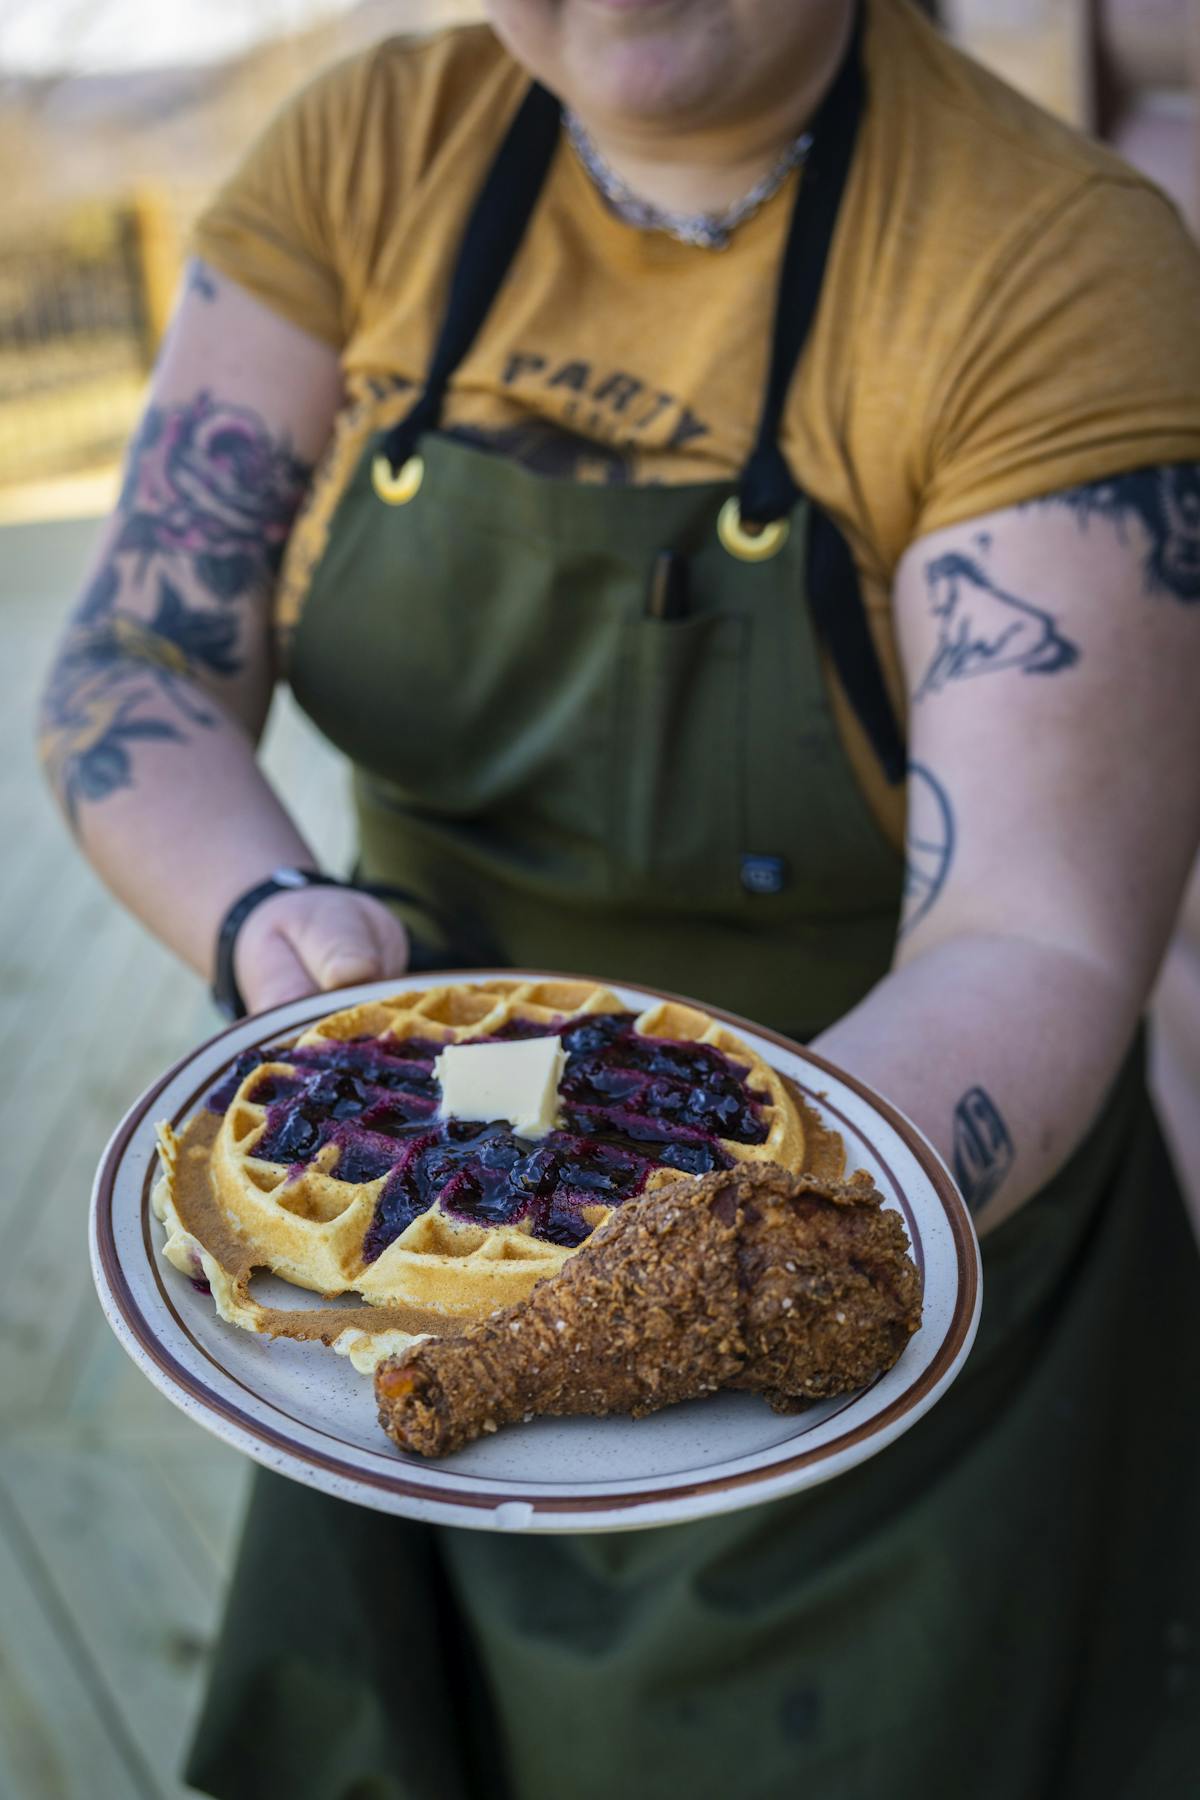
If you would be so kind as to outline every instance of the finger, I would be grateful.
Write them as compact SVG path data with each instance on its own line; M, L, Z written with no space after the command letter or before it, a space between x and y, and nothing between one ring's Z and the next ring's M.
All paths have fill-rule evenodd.
M373 934L369 917L361 906L344 904L335 908L322 909L297 922L292 931L292 942L309 974L323 991L377 978L384 974L380 949Z
M381 976L387 977L404 973L409 965L410 949L408 933L403 924L382 904L371 906L368 915L372 935L379 953Z
M242 967L240 958L235 954L235 973L239 989L250 1012L259 1012L306 996L317 990L317 984L283 930L274 929L257 936L250 947L253 953L245 958L246 966Z

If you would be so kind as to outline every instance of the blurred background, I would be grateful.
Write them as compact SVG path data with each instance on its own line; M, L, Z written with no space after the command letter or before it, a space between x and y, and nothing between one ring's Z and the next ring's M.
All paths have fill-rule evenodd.
M93 1297L83 1241L87 1196L101 1148L136 1094L217 1025L203 989L112 903L71 847L43 792L33 758L33 697L117 481L118 466L173 299L190 217L281 100L325 64L393 32L423 32L480 15L476 0L205 0L202 8L165 7L160 0L0 0L0 843L0 1102L9 1176L0 1187L0 1800L171 1800L186 1793L175 1773L201 1688L245 1486L241 1460L184 1420L129 1364L104 1325ZM1173 194L1194 229L1200 228L1200 0L941 0L941 24L963 45L1052 110L1112 142ZM1200 1169L1200 899L1192 893L1156 1006L1155 1075L1184 1172ZM351 853L341 769L284 698L273 712L265 750L268 767L327 865L345 869Z
M0 520L101 511L111 499L117 458L138 411L141 388L169 312L190 217L280 102L326 64L393 32L426 31L480 14L472 0L206 0L202 8L173 8L142 0L0 0L0 170L4 199L0 236Z

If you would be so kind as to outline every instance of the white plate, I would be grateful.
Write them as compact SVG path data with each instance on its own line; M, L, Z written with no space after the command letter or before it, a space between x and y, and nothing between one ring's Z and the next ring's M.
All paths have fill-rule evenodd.
M257 1337L220 1321L211 1302L158 1254L163 1231L151 1212L150 1193L157 1171L155 1125L162 1118L182 1125L244 1049L285 1039L335 1008L438 982L425 974L312 997L232 1025L171 1070L132 1106L103 1155L93 1191L90 1237L93 1272L101 1303L116 1336L140 1368L184 1413L265 1466L343 1499L419 1519L457 1526L555 1532L612 1530L681 1522L782 1497L840 1474L884 1448L919 1419L949 1387L967 1356L977 1327L981 1298L978 1247L969 1217L947 1169L917 1129L884 1099L788 1040L709 1006L777 1069L791 1078L846 1142L849 1167L868 1169L888 1203L902 1211L924 1283L924 1321L894 1368L863 1390L782 1418L752 1394L719 1394L645 1418L543 1419L507 1429L437 1463L396 1452L377 1425L371 1382L323 1346ZM638 1010L665 996L657 990L604 981L627 1005ZM467 972L452 979L525 978L530 971Z

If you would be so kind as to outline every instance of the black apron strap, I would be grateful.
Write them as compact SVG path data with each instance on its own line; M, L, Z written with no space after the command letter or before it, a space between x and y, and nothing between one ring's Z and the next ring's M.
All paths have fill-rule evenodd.
M826 645L841 684L890 784L903 782L907 768L907 747L887 689L866 615L857 572L849 546L834 521L811 501L806 578L809 604L819 639Z
M860 0L850 41L837 74L811 125L812 143L802 167L786 245L780 267L768 379L755 442L739 483L739 509L743 524L763 526L788 515L798 491L779 445L780 426L788 389L815 316L865 100L862 54L863 8Z
M738 497L742 524L763 526L788 515L799 493L778 441L788 390L816 313L866 97L862 49L864 6L860 2L843 62L814 119L811 148L803 168L780 271L769 373L755 444L740 479ZM815 503L811 508L806 586L815 626L830 655L840 681L889 782L902 782L908 765L905 742L890 699L867 620L851 551L834 522Z
M437 428L447 383L471 347L512 262L543 185L559 139L562 107L556 98L535 81L521 102L475 203L464 232L440 332L421 396L408 415L387 433L382 448L396 473L411 455L422 432Z
M851 38L840 68L812 123L813 142L805 163L780 271L769 374L755 444L738 486L742 522L763 525L789 513L799 493L777 440L788 389L815 315L865 99L862 59L863 3L859 0ZM447 383L470 348L511 265L546 178L560 136L561 106L556 98L535 81L521 102L468 218L453 275L445 314L422 394L408 414L386 434L381 447L395 473L410 459L422 434L438 427ZM814 508L809 553L808 585L815 620L845 690L890 781L900 781L905 769L905 750L866 621L852 559L832 522Z

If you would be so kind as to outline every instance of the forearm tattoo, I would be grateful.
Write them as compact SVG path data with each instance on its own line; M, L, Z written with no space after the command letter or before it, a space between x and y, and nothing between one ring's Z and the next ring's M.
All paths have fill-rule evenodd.
M906 863L900 936L908 933L924 918L938 899L953 862L956 836L953 810L945 789L925 765L914 762L908 768L906 842Z
M1200 602L1200 464L1189 462L1143 468L1046 496L1029 504L1066 507L1073 512L1081 529L1087 529L1093 520L1101 519L1113 525L1122 543L1136 545L1142 556L1144 588L1148 595L1168 594L1186 604Z
M311 471L247 409L225 405L204 392L183 405L150 408L129 453L114 545L71 621L43 695L40 751L73 829L83 802L95 802L132 785L131 748L140 740L186 740L189 727L212 728L217 720L197 691L195 680L236 676L245 664L239 649L247 603L270 590Z
M918 701L952 681L1004 670L1049 675L1068 669L1079 660L1079 649L1060 632L1052 615L996 585L978 560L953 550L925 564L925 573L931 609L937 622L938 640L934 654L913 698Z
M1011 1136L995 1104L983 1088L976 1086L966 1092L956 1106L953 1121L953 1173L969 1209L974 1214L980 1211L995 1195L1013 1165L1015 1153Z

